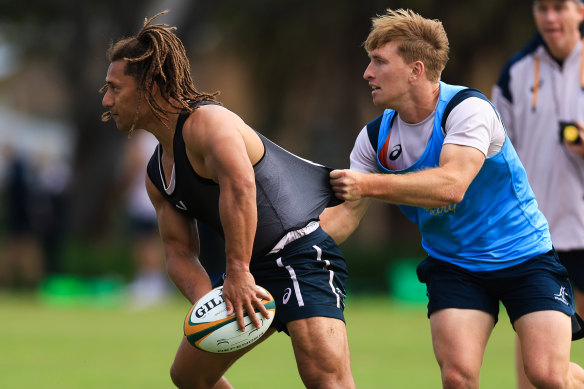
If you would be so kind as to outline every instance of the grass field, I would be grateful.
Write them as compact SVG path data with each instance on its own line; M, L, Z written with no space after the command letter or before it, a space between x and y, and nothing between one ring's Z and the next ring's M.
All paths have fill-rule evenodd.
M180 297L164 305L134 312L122 305L59 306L42 302L35 296L0 294L0 389L37 388L52 389L173 388L168 371L181 335L183 320L190 306ZM347 300L346 312L351 350L353 371L358 388L375 389L379 388L420 389L440 387L439 370L433 356L428 322L423 304L404 305L384 297L354 297ZM257 389L290 389L303 387L297 373L288 336L276 334L238 362L228 373L227 377L236 388ZM487 348L481 379L481 389L505 389L514 387L513 358L513 333L507 319L503 313ZM584 342L573 343L573 360L584 364Z

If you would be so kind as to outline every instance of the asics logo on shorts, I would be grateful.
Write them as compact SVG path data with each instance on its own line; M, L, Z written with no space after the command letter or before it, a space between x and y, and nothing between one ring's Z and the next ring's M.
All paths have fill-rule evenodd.
M283 304L287 304L291 295L291 290L290 288L286 288L285 292L283 296Z
M554 297L555 299L560 301L566 305L569 305L569 303L566 298L568 296L565 290L565 287L562 286L558 294L554 294Z

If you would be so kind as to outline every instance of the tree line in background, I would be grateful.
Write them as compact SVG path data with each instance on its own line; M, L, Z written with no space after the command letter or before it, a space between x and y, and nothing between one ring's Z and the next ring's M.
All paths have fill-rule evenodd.
M113 123L102 123L99 119L102 110L99 91L107 69L105 51L111 41L136 33L145 18L167 8L172 12L159 20L179 27L177 33L183 40L190 58L195 82L200 90L211 91L220 90L223 103L238 113L258 130L295 153L318 162L336 167L347 167L349 153L356 135L366 122L382 113L371 104L368 85L361 77L369 59L361 46L370 28L370 18L389 8L410 8L424 16L442 20L451 43L451 58L443 75L445 81L479 88L488 95L506 58L518 49L534 31L529 2L466 0L444 2L427 0L385 1L320 0L316 1L224 0L215 2L182 0L166 1L80 1L73 4L65 0L15 2L0 0L0 40L18 48L23 69L7 79L0 80L0 96L16 109L26 108L28 113L56 117L70 122L74 128L75 144L72 165L73 172L67 211L67 233L81 238L107 236L119 210L119 194L112 182L117 172L126 136L117 132ZM27 63L50 69L51 87L44 90L31 88L21 93L18 101L9 101L13 90L21 88ZM385 217L389 223L404 223L398 212L388 211ZM401 235L411 232L408 228L395 231L390 239L399 240Z

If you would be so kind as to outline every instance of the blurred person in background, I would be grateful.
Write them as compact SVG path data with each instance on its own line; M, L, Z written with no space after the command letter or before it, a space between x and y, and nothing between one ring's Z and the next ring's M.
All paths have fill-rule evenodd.
M254 309L267 316L267 311L258 299L269 297L256 288L256 283L270 291L276 303L276 312L272 327L259 341L264 340L276 330L285 332L290 336L301 379L308 388L354 388L343 312L347 271L345 261L338 247L320 227L317 220L324 207L338 204L328 181L329 168L302 159L279 147L248 126L241 118L218 103L214 94L201 93L195 89L190 73L190 65L182 43L167 24L152 24L161 13L146 21L137 35L114 43L107 52L110 62L103 91L104 121L113 118L119 130L131 133L135 129L144 129L156 136L159 142L147 167L146 187L157 214L159 228L164 248L168 274L183 295L193 304L213 287L210 278L198 259L200 243L195 220L200 219L225 238L226 270L222 293L229 313L234 312L240 329L244 328L244 312L248 313L254 326L260 326ZM177 387L226 388L232 387L223 375L234 362L258 343L232 353L214 354L195 349L183 336L171 368L171 378Z
M553 248L546 219L538 209L523 168L495 108L483 94L476 90L444 83L439 79L448 59L449 43L441 21L424 18L410 10L391 10L373 19L373 27L365 43L370 62L363 76L369 82L374 105L385 109L383 114L365 126L358 135L351 156L351 170L333 170L330 175L334 193L346 202L336 207L327 209L321 217L322 226L339 244L356 228L371 198L398 205L404 214L418 226L422 235L422 244L429 256L417 266L418 279L427 286L428 308L434 353L440 367L443 388L478 388L480 371L487 342L498 319L499 306L502 302L524 348L524 361L530 380L542 388L584 388L584 369L569 361L574 308L566 269L561 265Z
M9 288L21 287L27 290L34 290L41 282L45 273L43 251L38 238L38 220L35 216L36 207L35 198L35 180L34 171L28 156L10 145L6 145L2 150L2 156L5 160L6 170L2 187L3 191L4 223L5 234L0 255L0 287Z
M133 307L142 308L162 302L170 295L171 291L164 265L164 254L158 230L156 213L147 193L145 183L145 174L147 165L152 153L159 141L151 134L142 130L137 130L126 146L124 175L122 177L122 185L126 186L125 191L125 209L127 213L131 240L131 251L135 274L135 277L128 287L130 301Z
M34 212L39 238L43 248L45 268L45 278L65 273L61 258L61 250L66 226L68 193L71 174L70 164L62 157L42 152L34 158L35 183Z
M580 0L535 0L532 7L537 32L527 45L510 59L504 67L498 82L493 88L492 99L500 113L509 135L526 170L540 209L548 221L553 243L561 262L566 266L574 289L576 309L581 316L584 312L584 141L584 60L582 26L584 18L584 6ZM526 378L522 363L520 347L517 343L517 368L519 388L533 388Z

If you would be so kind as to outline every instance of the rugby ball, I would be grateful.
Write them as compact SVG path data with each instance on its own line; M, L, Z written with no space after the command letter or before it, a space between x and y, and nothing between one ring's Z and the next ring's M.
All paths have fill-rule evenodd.
M222 285L212 290L198 300L189 311L184 321L184 333L190 344L201 350L214 353L226 353L239 350L257 341L269 329L275 314L275 302L270 293L264 288L256 286L261 290L271 296L269 300L260 300L269 312L269 320L256 310L255 314L260 323L260 329L256 328L247 314L244 317L245 331L240 331L238 327L235 314L227 315L227 308L222 296Z

